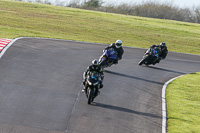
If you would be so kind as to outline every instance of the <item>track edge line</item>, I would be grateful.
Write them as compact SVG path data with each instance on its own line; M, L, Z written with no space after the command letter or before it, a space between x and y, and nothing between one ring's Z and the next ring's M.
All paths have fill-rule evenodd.
M168 81L163 85L162 92L162 133L167 133L167 114L166 103L167 105L166 100L166 89L169 83L170 83L176 79L185 75L187 75L185 74L183 75L181 75L173 78Z
M0 54L0 58L4 55L7 50L13 43L19 39L24 38L22 37L18 37L20 38L16 38L9 43L8 44L8 45L4 47Z

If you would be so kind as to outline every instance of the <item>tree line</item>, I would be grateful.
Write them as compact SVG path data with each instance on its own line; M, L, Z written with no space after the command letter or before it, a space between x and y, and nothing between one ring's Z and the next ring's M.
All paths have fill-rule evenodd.
M181 21L188 22L196 23L200 23L200 5L192 8L181 8L172 4L168 3L160 3L151 1L140 3L142 4L128 4L112 5L113 4L107 5L106 6L102 0L85 0L81 3L80 0L72 0L69 2L54 3L54 5L61 6L76 8L99 11L113 13L129 15L145 17L154 18L165 19ZM49 0L35 0L35 2L53 5ZM24 0L16 0L19 1L26 1ZM31 0L28 1L31 2Z

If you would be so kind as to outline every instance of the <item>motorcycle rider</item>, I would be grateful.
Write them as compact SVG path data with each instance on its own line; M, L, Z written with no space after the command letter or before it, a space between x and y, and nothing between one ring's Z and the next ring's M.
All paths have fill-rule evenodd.
M161 59L165 59L168 53L168 50L165 42L161 42L160 44L161 52L160 57L161 55Z
M168 50L165 42L162 42L158 45L153 45L149 48L151 49L152 48L158 47L161 51L159 55L159 57L156 63L159 63L161 59L165 59L168 53ZM147 51L148 51L148 50L147 49Z
M94 59L96 60L93 60L91 65L87 67L87 68L86 72L84 72L83 87L82 92L85 92L87 89L88 85L86 81L86 78L89 73L90 72L94 73L98 73L99 75L100 84L100 88L103 88L103 84L102 83L104 76L102 68L99 66L99 64L98 60Z
M110 48L114 48L114 50L116 50L118 54L117 56L119 57L115 60L114 61L113 63L116 64L119 62L117 61L122 59L122 54L123 56L124 51L122 47L122 41L121 40L117 40L116 42L111 44L105 48L103 52L108 49Z

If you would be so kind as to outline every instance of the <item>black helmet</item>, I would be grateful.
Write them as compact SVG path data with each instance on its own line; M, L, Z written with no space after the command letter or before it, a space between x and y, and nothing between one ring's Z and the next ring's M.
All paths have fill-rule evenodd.
M165 48L166 47L166 43L165 42L161 42L160 45L161 47Z
M122 44L122 41L121 40L117 40L115 44L116 48L120 48Z

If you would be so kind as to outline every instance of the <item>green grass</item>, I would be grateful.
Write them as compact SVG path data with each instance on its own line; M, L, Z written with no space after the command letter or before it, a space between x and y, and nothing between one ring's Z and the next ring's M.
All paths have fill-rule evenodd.
M167 20L154 19L141 17L130 16L99 12L76 9L64 7L60 7L41 4L34 4L14 1L8 0L0 0L0 15L1 19L0 24L0 38L32 37L36 37L51 38L73 40L90 42L101 43L111 43L120 38L123 41L123 45L137 47L147 48L153 44L158 44L163 41L167 43L169 51L184 52L184 53L199 54L200 48L200 25L198 24L189 23Z
M192 73L194 74L189 74L179 78L175 80L171 83L169 85L167 88L166 95L167 100L168 120L168 133L200 133L200 83L199 85L200 77L200 73Z

